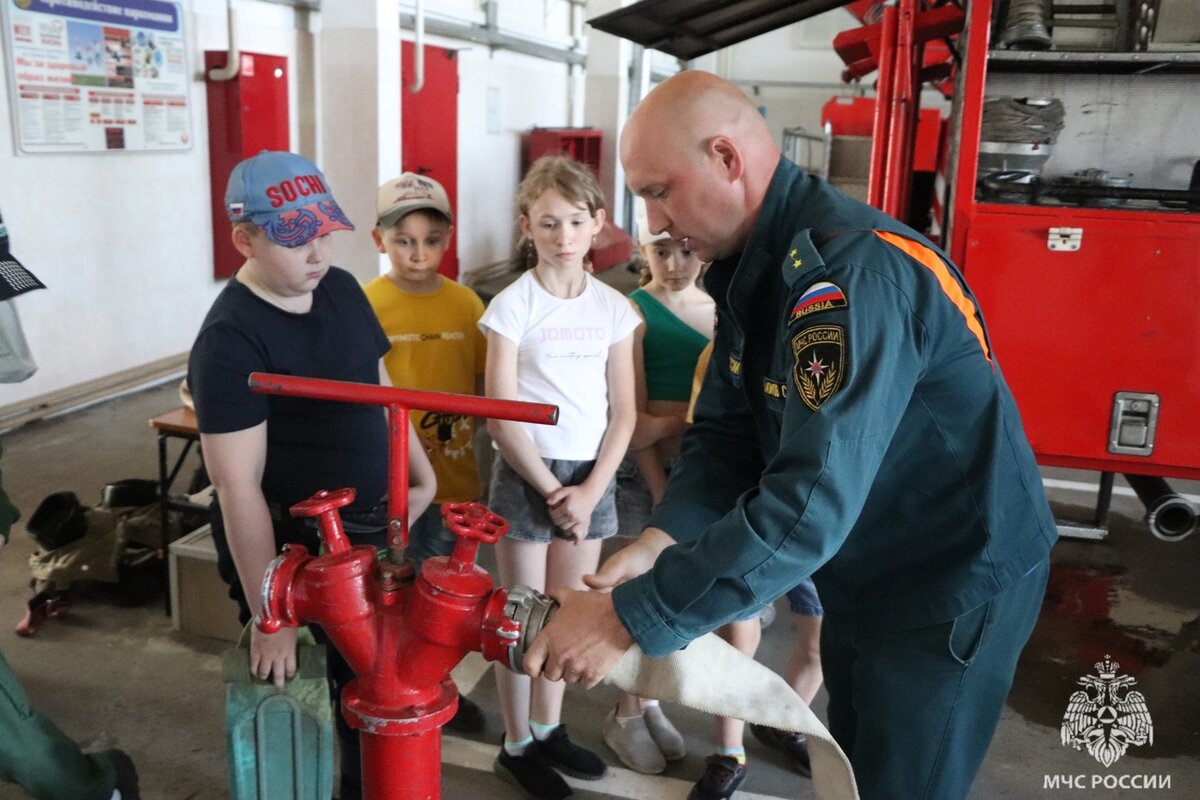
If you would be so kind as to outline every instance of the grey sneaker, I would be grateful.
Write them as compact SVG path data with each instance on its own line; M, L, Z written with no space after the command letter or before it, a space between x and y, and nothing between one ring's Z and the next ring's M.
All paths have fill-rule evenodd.
M686 746L683 738L658 704L645 707L643 714L645 722L650 734L666 761L675 761L686 757Z
M616 719L615 709L611 709L604 720L603 729L603 740L625 766L636 772L644 774L660 774L666 769L666 760L652 736L644 716L639 716L623 722Z

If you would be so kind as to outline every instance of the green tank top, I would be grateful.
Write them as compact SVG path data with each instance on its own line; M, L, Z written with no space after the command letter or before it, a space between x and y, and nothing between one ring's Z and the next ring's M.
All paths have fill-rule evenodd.
M677 317L650 293L640 288L630 294L629 298L637 304L645 320L643 355L647 393L649 400L686 401L690 399L695 367L701 352L708 343L708 338Z

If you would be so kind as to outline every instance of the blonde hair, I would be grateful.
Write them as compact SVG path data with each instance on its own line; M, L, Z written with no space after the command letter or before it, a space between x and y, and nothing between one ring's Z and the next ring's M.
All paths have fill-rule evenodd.
M649 260L641 250L646 245L639 245L638 252L636 257L638 274L638 288L646 286L651 281L653 277L650 269Z
M519 215L528 215L530 207L545 191L553 189L573 204L587 206L590 215L595 216L597 212L605 208L604 195L594 175L586 165L563 155L541 157L534 163L516 190L515 203Z

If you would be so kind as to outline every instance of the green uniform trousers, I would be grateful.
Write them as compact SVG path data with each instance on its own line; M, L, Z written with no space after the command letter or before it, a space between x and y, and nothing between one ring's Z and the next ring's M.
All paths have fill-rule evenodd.
M1019 656L1037 620L1049 571L1048 560L986 603L947 622L927 627L869 635L846 634L828 617L822 631L821 656L828 697L829 730L851 759L862 800L956 800L965 797L986 753L1008 696Z
M48 719L30 709L26 695L4 658L0 654L0 779L16 783L36 800L110 800L116 783L116 770L106 757L98 754L84 754L77 745Z

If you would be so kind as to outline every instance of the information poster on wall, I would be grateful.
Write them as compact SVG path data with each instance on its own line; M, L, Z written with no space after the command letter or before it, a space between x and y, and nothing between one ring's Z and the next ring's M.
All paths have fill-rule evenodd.
M158 0L4 0L4 38L15 141L19 153L169 150L190 148L192 139L189 100L189 73L183 17L180 4Z

